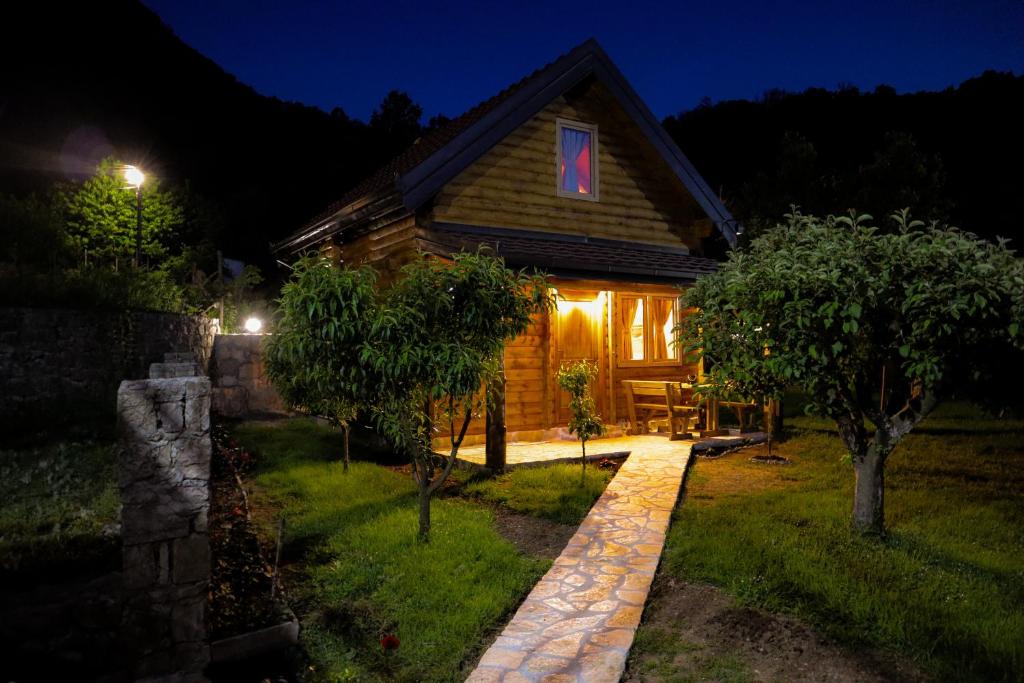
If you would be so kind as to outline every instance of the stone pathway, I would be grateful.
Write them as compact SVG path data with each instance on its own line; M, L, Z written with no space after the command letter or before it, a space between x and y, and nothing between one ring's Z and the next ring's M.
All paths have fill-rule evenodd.
M632 438L639 442L553 566L535 587L468 679L468 683L525 682L564 683L616 683L620 678L662 550L672 511L677 501L692 443L652 436Z

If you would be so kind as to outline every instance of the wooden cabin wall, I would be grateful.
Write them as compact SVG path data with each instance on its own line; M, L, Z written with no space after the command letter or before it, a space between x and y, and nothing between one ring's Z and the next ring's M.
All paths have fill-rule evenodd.
M477 225L539 230L696 249L712 227L690 194L602 84L592 80L589 85L560 97L504 139L442 189L434 203L429 220ZM598 125L599 202L556 196L556 117Z
M391 282L397 275L401 268L415 258L419 247L417 222L415 216L407 216L389 224L341 242L334 249L344 264L356 267L368 264L376 269L383 284Z
M539 430L548 427L548 406L550 399L547 380L549 332L551 321L547 314L534 316L534 321L525 334L521 335L508 344L505 351L506 399L506 427L509 432Z

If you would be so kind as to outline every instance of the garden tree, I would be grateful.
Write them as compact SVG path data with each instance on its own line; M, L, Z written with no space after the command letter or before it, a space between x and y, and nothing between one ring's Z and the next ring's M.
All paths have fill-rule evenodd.
M596 410L596 405L590 391L590 384L598 374L596 365L586 360L578 360L560 368L557 374L557 381L560 388L571 396L569 406L572 416L568 426L571 434L575 434L581 442L582 451L581 464L581 483L585 482L586 450L586 442L593 437L603 435L605 428Z
M550 309L554 302L543 276L508 270L502 260L478 252L457 254L449 261L423 256L403 268L397 282L384 294L368 341L360 348L360 362L377 383L370 412L379 431L412 460L412 473L419 490L419 539L429 539L431 498L448 477L471 420L483 408L483 385L496 375L505 344L526 331L533 315ZM432 449L433 425L439 419L448 430L450 447L447 455L439 456Z
M700 279L687 295L687 305L699 309L676 330L709 361L708 381L714 394L732 389L761 398L780 398L784 387L795 386L807 393L812 408L835 420L841 438L850 455L856 476L853 510L853 527L864 533L884 534L884 465L895 447L953 389L961 397L983 400L1001 367L1021 360L1006 358L1024 348L1024 265L1003 242L994 244L953 228L910 221L907 210L894 215L898 230L884 234L869 225L870 216L816 218L793 211L783 224L755 239L746 251L733 253L718 272Z
M372 326L377 323L379 314L374 272L370 268L353 269L343 268L320 256L307 256L295 263L289 281L284 285L278 305L274 334L268 337L265 349L267 373L282 398L291 408L326 418L341 430L343 468L347 473L349 464L349 430L358 408L370 402L371 389L366 383L373 380L360 362L361 350L369 343Z
M100 163L95 174L81 184L62 187L58 192L66 229L80 257L94 263L130 263L135 251L137 220L136 198L134 189L127 186L123 174L124 165L113 158L107 158ZM142 186L143 213L142 220L142 254L150 260L161 259L167 252L166 240L184 225L184 214L181 204L173 193L161 191L157 177L148 176Z

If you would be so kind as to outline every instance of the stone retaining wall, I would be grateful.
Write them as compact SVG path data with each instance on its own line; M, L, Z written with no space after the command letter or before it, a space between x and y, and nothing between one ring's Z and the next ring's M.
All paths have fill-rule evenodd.
M147 377L150 364L162 360L164 353L173 351L190 352L205 370L217 330L215 322L205 317L138 311L127 312L64 309L0 308L0 429L6 434L37 429L84 418L113 419L117 390L121 380Z
M286 408L266 376L262 356L264 335L239 334L219 335L215 337L210 365L210 374L213 385L213 411L220 416L238 418L285 413Z

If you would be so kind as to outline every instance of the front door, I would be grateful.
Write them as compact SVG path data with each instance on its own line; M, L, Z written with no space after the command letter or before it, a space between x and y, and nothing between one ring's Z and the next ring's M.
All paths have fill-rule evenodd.
M558 302L557 321L556 353L557 367L579 360L587 360L595 364L599 369L599 373L591 387L600 414L604 415L603 371L600 366L601 352L600 336L603 304L599 294L582 292L578 293L562 291ZM571 417L568 393L558 389L557 421L561 425L566 425Z

